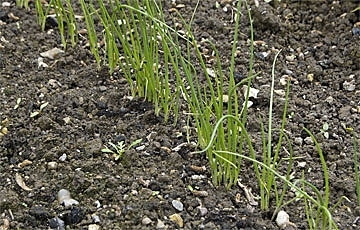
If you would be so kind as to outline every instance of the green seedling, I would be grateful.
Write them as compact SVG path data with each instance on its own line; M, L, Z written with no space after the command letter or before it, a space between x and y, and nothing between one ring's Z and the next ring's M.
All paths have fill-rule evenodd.
M108 153L112 153L115 157L115 159L116 161L121 158L125 151L130 149L134 146L138 144L143 140L141 139L139 139L132 142L127 148L126 145L124 142L125 141L120 141L116 144L113 143L109 141L108 144L115 150L110 149L109 147L105 146L105 148L101 149L101 152Z
M357 155L357 142L356 135L354 131L352 131L353 137L353 143L354 157L353 155L354 163L354 167L355 175L356 187L357 201L357 205L360 206L360 184L359 171L359 167Z
M46 102L42 104L41 103L39 110L32 112L30 115L31 118L35 117L39 115L40 115L43 110L49 103L50 102Z
M22 8L28 9L28 6L29 0L16 0L16 6Z
M329 126L327 122L326 121L323 125L322 129L320 130L322 134L323 133L324 136L327 140L329 137L329 133L328 132Z

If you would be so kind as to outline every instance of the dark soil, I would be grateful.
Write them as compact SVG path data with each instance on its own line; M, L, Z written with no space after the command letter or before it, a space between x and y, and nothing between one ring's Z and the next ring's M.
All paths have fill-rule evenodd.
M33 3L29 4L31 10L18 9L12 1L10 6L0 6L0 104L0 119L8 131L0 140L0 229L41 229L56 228L61 219L69 229L153 229L160 227L171 229L180 228L169 217L177 212L183 220L185 229L278 229L277 224L271 218L273 207L269 212L261 211L259 206L250 206L242 189L235 185L230 191L212 186L207 159L202 155L190 155L195 149L186 141L186 117L180 117L178 125L164 124L162 117L155 117L153 106L140 98L130 99L130 91L126 81L118 72L110 77L106 69L99 70L83 37L76 48L69 48L53 60L44 58L47 68L37 66L40 53L56 47L62 48L60 36L56 28L48 28L43 33L37 23ZM332 212L339 229L360 229L360 213L356 198L352 135L348 127L360 134L360 26L359 11L350 12L360 5L358 0L338 1L284 1L276 6L260 1L260 7L252 6L255 30L255 40L265 42L255 47L256 59L254 72L263 71L254 81L252 87L260 90L259 96L250 109L247 126L259 154L261 154L261 133L259 116L266 120L270 94L271 68L275 51L264 58L262 52L271 51L272 47L282 51L276 66L276 90L286 89L279 82L284 74L292 78L286 131L293 144L294 155L298 158L293 169L294 178L300 178L304 169L306 179L324 192L323 172L320 159L315 147L302 127L306 127L314 133L324 153L329 172L331 208L343 195L350 201L344 201ZM213 0L203 0L195 17L193 28L194 34L199 41L203 38L212 40L218 48L226 71L229 64L234 23L231 16L231 7L225 12L222 5L218 8ZM245 76L248 72L249 54L249 23L244 12L241 23L239 46L239 53L236 59L236 70ZM298 229L308 229L303 200L298 200L283 208ZM115 142L124 140L128 145L141 137L143 142L125 153L118 162L111 154L102 153L101 149L110 141ZM255 196L259 195L258 185L250 163L244 162L240 177L241 183L251 188ZM61 189L67 189L78 203L71 208L66 208L58 202L57 195ZM273 126L279 127L283 110L284 96L276 95ZM186 6L178 10L188 19L195 6L195 0L178 0ZM187 189L189 185L209 194L203 197L195 195ZM176 210L171 203L178 199L184 206L182 211ZM30 117L45 102L49 103L38 116ZM328 123L328 139L321 130L324 123ZM166 15L172 6L169 1L164 6ZM194 170L193 166L206 167L204 172ZM294 192L290 191L286 199L294 198ZM19 179L29 187L19 186ZM15 107L19 98L21 102Z

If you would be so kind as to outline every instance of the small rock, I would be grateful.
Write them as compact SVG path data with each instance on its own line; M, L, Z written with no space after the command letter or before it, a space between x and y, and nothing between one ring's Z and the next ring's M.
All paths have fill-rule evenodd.
M33 164L32 163L32 161L25 159L24 161L18 164L18 167L21 168L25 167L25 166Z
M57 162L48 162L47 165L48 169L53 170L57 168L58 164Z
M308 74L307 77L307 78L311 83L314 79L314 74L310 73L312 74Z
M250 98L254 98L256 99L259 92L259 90L254 88L250 88L249 97ZM248 88L245 84L242 88L242 91L243 93L245 99L247 94Z
M58 193L58 202L63 205L65 206L65 208L71 207L73 205L78 205L79 203L79 202L75 200L70 197L70 193L69 191L65 189L61 189Z
M300 146L302 146L303 142L303 139L301 137L297 137L294 139L294 143Z
M48 83L50 87L55 89L59 87L60 85L61 87L61 83L54 79L50 79L48 82Z
M23 180L20 174L16 173L15 176L15 180L16 182L23 190L28 191L32 191L32 189L27 186Z
M280 84L283 86L286 86L289 78L289 75L285 75L281 76L280 80Z
M285 224L289 222L289 216L286 212L281 210L277 215L276 222L279 227L280 227Z
M355 80L353 80L349 82L347 81L346 80L343 84L343 87L345 90L350 92L355 90Z
M294 55L288 55L290 56L286 56L285 59L290 62L293 62L295 60L296 56Z
M96 223L100 223L100 217L99 216L94 214L94 215L91 216L91 218L93 222L93 223L98 224Z
M307 163L305 162L298 162L298 167L302 168L306 168L305 167Z
M332 104L334 102L334 98L331 96L330 96L326 98L325 101L330 104Z
M10 7L11 5L11 3L9 2L3 2L2 5L4 7Z
M2 219L2 223L3 223L0 227L1 230L6 230L10 229L10 221L8 219L4 218Z
M99 200L96 200L95 203L94 203L96 208L100 208L101 206L101 204Z
M181 229L184 225L182 217L178 214L176 214L178 213L174 214L170 216L169 215L170 220L174 221Z
M206 215L208 212L207 208L205 207L199 206L197 207L199 211L199 214L201 217L206 216Z
M222 99L223 103L228 103L229 99L229 96L227 95L222 95Z
M208 196L208 192L204 191L192 190L193 195L200 197L207 197Z
M56 48L54 48L45 52L40 53L40 56L45 57L51 59L53 59L61 53L64 53L64 51L60 49Z
M176 210L181 212L182 210L183 212L183 204L178 200L173 200L172 203L172 205Z
M107 87L105 86L100 86L99 89L102 93L103 92L107 90Z
M278 90L274 90L274 93L280 96L283 96L283 98L286 94L286 92L282 89Z
M65 117L64 119L63 117L63 122L64 120L65 124L69 124L71 120L71 118L69 117Z
M270 51L268 52L256 52L255 55L256 56L262 60L265 60L266 58L271 52Z
M179 4L175 6L177 7L175 8L180 9L185 7L185 5L183 4Z
M324 20L319 16L316 16L315 19L316 22L320 23Z
M65 161L67 157L66 153L62 154L59 158L59 160L64 162Z
M150 218L146 217L142 219L142 225L149 225L152 221Z
M163 221L159 219L157 221L156 229L165 229L166 226L165 225Z
M49 220L49 226L52 230L53 229L65 230L65 224L63 220L57 217L55 217Z
M88 226L88 230L99 230L100 228L100 226L95 224L91 224Z
M353 27L352 31L353 35L359 35L360 33L360 28L356 27Z
M313 143L313 141L311 137L306 137L304 140L304 142L308 145L312 145Z

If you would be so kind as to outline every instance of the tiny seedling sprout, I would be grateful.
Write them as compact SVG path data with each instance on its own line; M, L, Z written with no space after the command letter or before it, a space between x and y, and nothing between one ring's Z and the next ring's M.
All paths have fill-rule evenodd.
M113 150L109 147L105 146L105 148L101 149L102 152L107 153L112 153L115 157L115 159L116 161L120 159L124 153L125 151L130 149L134 146L138 144L142 141L142 139L138 139L133 142L126 148L126 143L125 145L124 141L120 141L116 144L113 143L109 141L108 144L115 150Z

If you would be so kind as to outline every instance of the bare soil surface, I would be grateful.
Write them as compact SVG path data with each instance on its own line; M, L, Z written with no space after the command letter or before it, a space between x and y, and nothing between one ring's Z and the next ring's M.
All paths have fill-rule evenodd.
M37 23L33 2L28 11L16 7L13 0L9 7L1 0L0 13L0 117L3 135L0 140L0 229L179 229L181 224L171 219L181 216L184 229L279 229L271 216L275 206L268 211L262 211L258 205L251 206L242 188L235 186L229 191L212 186L207 159L204 155L190 155L194 148L186 140L186 116L181 116L177 125L165 124L162 117L155 117L153 106L141 98L129 98L130 90L124 77L119 72L110 77L106 69L98 69L84 38L80 38L80 44L51 59L43 58L48 67L39 66L40 53L56 47L62 49L60 36L57 29L50 26L43 32ZM275 54L274 50L282 50L276 68L276 97L274 103L274 126L279 128L283 111L285 86L280 84L280 78L288 77L292 78L286 131L293 145L294 154L297 158L292 171L294 180L300 178L303 170L308 181L324 192L324 178L320 158L314 145L302 127L306 127L315 134L324 154L329 173L331 208L343 196L348 197L331 214L340 229L360 229L360 213L356 197L352 134L347 129L351 128L360 135L360 11L350 12L360 5L358 0L338 1L327 0L309 1L285 1L275 6L260 0L260 6L251 5L256 39L254 72L262 72L253 82L252 87L261 90L249 111L247 127L260 156L262 151L260 117L266 122L270 95L271 67ZM215 0L203 0L194 19L193 29L196 39L210 39L218 47L224 69L229 67L234 26L232 0L217 7ZM241 19L239 50L236 60L236 70L247 77L249 58L249 23L245 11ZM298 229L308 229L303 199L291 203L283 208ZM100 152L109 141L116 142L123 140L127 145L140 138L144 141L126 152L117 162L112 155ZM251 189L255 196L259 195L258 184L250 162L244 162L240 178L241 183ZM77 203L70 207L60 204L57 197L60 189L66 189ZM178 0L175 4L185 4L179 11L189 19L196 3L191 0ZM164 5L165 13L170 17L169 9L174 6L168 0ZM196 190L208 192L199 196L188 189L189 184ZM286 201L296 196L293 191L288 191ZM37 116L30 116L48 103ZM328 123L328 130L322 130L324 123ZM289 157L283 151L281 158ZM195 134L190 140L196 141Z

